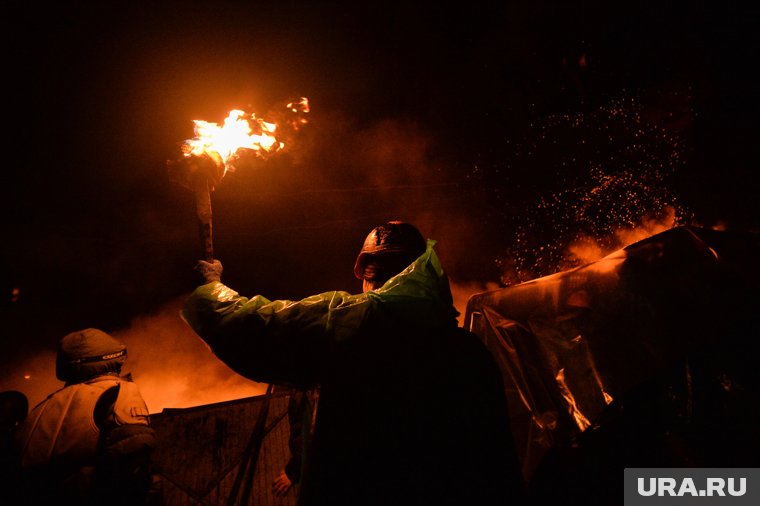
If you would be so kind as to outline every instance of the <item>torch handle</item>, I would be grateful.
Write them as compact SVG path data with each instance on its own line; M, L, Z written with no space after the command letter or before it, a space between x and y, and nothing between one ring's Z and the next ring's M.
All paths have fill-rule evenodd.
M201 242L203 248L204 258L207 262L213 262L214 256L212 234L212 211L210 193L208 182L205 177L197 177L195 183L195 190L196 210L199 221L199 226Z
M211 263L214 259L214 255L212 237L212 227L211 222L207 223L200 222L200 233L204 254L204 260Z

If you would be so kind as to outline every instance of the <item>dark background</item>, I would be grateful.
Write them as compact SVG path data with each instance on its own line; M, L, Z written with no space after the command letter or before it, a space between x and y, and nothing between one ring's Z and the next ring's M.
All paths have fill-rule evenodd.
M309 122L284 153L267 160L253 160L227 175L213 195L216 255L225 265L225 281L243 293L293 299L332 289L361 290L351 271L359 245L372 227L388 219L407 219L439 242L438 251L453 282L482 284L506 279L503 260L540 199L585 184L591 160L601 160L609 174L636 172L646 176L646 191L668 193L689 223L755 231L760 223L755 170L757 159L757 14L754 8L717 2L516 1L442 4L431 2L314 3L280 2L70 2L46 6L25 2L2 3L5 159L2 175L4 228L2 362L6 368L39 349L51 350L64 332L91 326L112 330L189 292L198 281L192 269L201 254L192 194L167 178L165 161L179 157L179 144L193 135L192 119L221 121L233 107L266 115L294 97L310 98Z

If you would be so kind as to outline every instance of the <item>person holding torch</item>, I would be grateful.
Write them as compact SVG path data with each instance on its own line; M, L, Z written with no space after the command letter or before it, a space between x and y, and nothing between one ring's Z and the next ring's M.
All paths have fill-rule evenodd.
M503 505L524 503L524 485L511 432L501 376L493 357L476 336L458 326L449 283L434 249L435 240L425 240L417 228L407 222L391 221L374 228L366 238L354 266L354 275L364 283L361 295L332 290L297 301L270 300L261 295L247 298L221 282L222 265L219 260L197 262L204 283L189 296L180 315L220 359L238 373L252 380L303 389L319 387L320 393L311 443L303 467L299 505Z

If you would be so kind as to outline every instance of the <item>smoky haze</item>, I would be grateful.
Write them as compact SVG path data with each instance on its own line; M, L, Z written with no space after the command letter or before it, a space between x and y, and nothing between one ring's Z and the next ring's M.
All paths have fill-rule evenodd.
M393 219L403 219L415 224L426 237L438 240L436 247L449 278L461 325L470 295L504 286L495 259L489 249L493 243L478 216L483 216L483 190L471 183L472 168L452 166L434 156L435 137L415 123L386 119L362 128L341 117L322 117L316 104L310 122L284 154L265 160L251 158L242 160L235 171L227 174L213 194L216 255L224 264L224 281L244 295L262 294L269 298L299 299L315 293L331 290L360 291L360 282L352 277L353 262L367 232L378 223ZM125 371L133 374L152 412L229 400L263 393L266 387L241 377L222 364L178 316L186 292L177 292L168 300L138 312L127 322L105 328L128 345L129 357ZM150 297L167 278L159 274L164 267L153 253L183 249L187 287L195 280L191 266L201 251L195 228L193 198L179 185L164 185L170 198L145 203L137 216L134 234L151 238L145 270L125 268L125 264L141 260L138 251L116 248L111 256L96 265L81 264L75 257L66 261L79 267L76 280L89 279L95 290L109 290L117 297ZM53 378L54 352L49 350L38 354L31 350L19 356L17 367L0 378L0 389L21 390L35 403L62 385ZM601 248L607 237L587 237L560 246L564 258L576 257L587 263L610 252ZM620 226L613 247L620 247L676 225L673 214L669 220L643 222L634 228ZM186 222L168 232L161 216L182 215ZM88 247L100 247L93 237ZM173 281L175 291L184 286ZM101 301L90 299L97 308Z
M496 285L472 277L494 267L492 260L471 253L481 239L478 226L468 212L473 187L456 170L431 156L434 140L416 124L388 119L359 128L342 118L322 117L316 105L310 123L285 153L267 160L243 159L213 192L215 249L225 268L224 280L245 295L262 294L270 298L300 299L313 293L337 289L356 293L362 288L353 275L353 263L366 233L379 223L400 218L416 224L425 236L438 240L437 249L451 278L457 308L463 317L469 295ZM202 252L196 234L193 199L183 187L160 182L168 195L166 199L140 203L132 216L131 230L104 236L76 236L83 250L59 251L55 261L76 267L72 292L86 288L90 310L108 305L108 296L121 303L131 297L156 301L152 293L166 291L167 276L163 269L172 269L168 251L184 255L183 283L171 280L175 292L170 300L147 307L147 302L129 321L104 328L127 344L130 355L124 372L130 372L139 384L151 412L228 400L262 393L266 387L238 376L219 361L179 317L181 305L195 277L191 267ZM39 353L30 347L17 354L15 367L0 378L0 389L22 390L34 404L62 385L54 378L54 345ZM124 245L130 235L140 239L148 262L139 266L141 253ZM69 241L55 234L41 239L40 250ZM171 229L162 217L181 216L185 222ZM99 326L100 318L76 320L79 326ZM24 309L25 294L22 289L16 309ZM98 255L84 252L88 247L99 250Z
M178 318L179 305L199 281L192 268L202 255L192 194L167 178L165 161L178 158L180 143L193 136L192 119L220 122L235 107L269 119L288 101L305 95L311 103L308 123L275 158L243 161L213 192L215 253L224 265L224 281L244 294L296 300L325 290L361 291L351 269L364 236L377 224L393 219L408 220L433 240L451 281L457 309L462 313L469 295L592 259L623 243L642 223L650 233L693 216L697 222L755 229L758 225L755 128L758 104L750 75L758 44L746 37L756 26L754 13L698 5L682 9L652 1L624 7L602 2L519 2L472 7L413 1L386 7L332 3L287 4L163 2L159 5L137 2L114 9L106 4L53 5L41 11L34 6L10 1L0 31L6 53L8 138L1 202L7 221L4 249L0 389L20 389L34 402L61 385L53 378L53 358L59 337L79 328L98 327L126 340L131 352L128 365L153 411L262 392L262 387L240 378L220 364ZM606 181L603 205L589 205L580 220L567 196L593 197L599 182L588 179L592 168ZM635 101L638 124L628 123L610 133L608 125L620 125L617 103ZM604 229L586 227L584 237L566 232L571 224L594 222L588 216L610 217ZM665 189L678 199L666 199L649 217L650 188ZM635 212L622 216L605 211L619 208L629 190L636 192ZM678 160L658 154L677 138ZM639 176L668 166L669 170L643 184ZM553 257L540 259L540 247L552 244ZM643 140L634 136L639 127L655 133Z

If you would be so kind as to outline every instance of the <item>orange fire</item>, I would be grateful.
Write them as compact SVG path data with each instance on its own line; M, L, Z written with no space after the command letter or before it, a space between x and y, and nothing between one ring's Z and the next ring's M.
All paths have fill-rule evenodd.
M250 152L257 156L262 156L280 151L285 147L285 143L276 136L278 125L274 122L270 122L257 117L255 113L249 114L241 110L236 109L229 112L222 125L202 120L194 120L194 138L186 140L182 148L185 157L207 155L214 159L222 162L226 171L232 169L232 162L246 152ZM309 112L308 98L303 97L298 101L287 104L287 109L293 113L305 113ZM289 124L295 128L306 123L305 118L299 116Z

